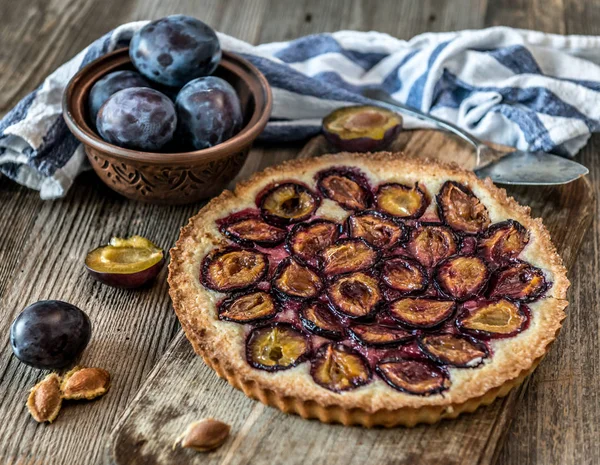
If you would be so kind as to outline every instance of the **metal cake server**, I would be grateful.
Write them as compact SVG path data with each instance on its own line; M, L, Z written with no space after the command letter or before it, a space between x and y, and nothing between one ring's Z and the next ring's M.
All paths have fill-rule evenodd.
M461 128L451 123L407 106L395 100L387 93L379 89L368 89L361 92L365 97L382 102L392 109L431 123L441 129L451 132L472 145L475 149L476 162L473 168L479 178L489 177L496 183L518 185L555 185L569 183L587 174L589 170L584 166L571 160L555 155L542 152L528 152L517 150L510 152L503 152L490 147L485 143Z

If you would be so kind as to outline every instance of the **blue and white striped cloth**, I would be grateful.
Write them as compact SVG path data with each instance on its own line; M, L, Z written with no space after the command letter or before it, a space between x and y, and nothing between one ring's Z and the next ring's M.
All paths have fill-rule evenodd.
M584 145L592 133L600 130L600 37L551 35L538 32L498 27L489 29L446 33L426 33L406 42L378 32L342 31L330 34L317 34L291 41L254 46L226 35L219 35L223 49L243 54L264 73L273 87L274 101L272 119L262 136L263 141L280 142L304 139L319 132L321 118L334 109L352 102L369 103L359 93L362 87L380 86L400 101L458 124L481 138L529 150L542 150L572 156ZM102 55L128 43L134 32L146 23L136 22L123 25L99 39L57 70L0 121L0 170L15 181L40 191L41 198L50 199L64 196L78 174L87 167L83 150L68 130L61 117L61 97L68 80L83 66ZM421 123L406 118L407 127L416 127Z

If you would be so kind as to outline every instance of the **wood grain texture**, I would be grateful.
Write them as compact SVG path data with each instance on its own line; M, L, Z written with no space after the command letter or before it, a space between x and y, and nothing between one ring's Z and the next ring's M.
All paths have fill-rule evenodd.
M352 428L322 424L316 421L306 421L252 401L220 379L194 353L189 343L180 333L141 389L113 432L110 455L118 465L129 465L147 463L176 464L182 462L219 464L322 463L333 465L372 463L421 464L434 463L491 465L498 456L507 430L526 388L526 383L495 403L472 414L431 426L420 426L414 429L398 428L390 430ZM589 182L583 178L576 182L559 187L514 189L510 191L521 203L532 207L533 215L542 217L568 268L572 265L584 235L590 225L594 203ZM468 164L474 153L468 145L443 133L429 130L405 131L390 146L409 155L446 161L461 161ZM190 451L172 448L172 443L188 424L204 417L212 417L231 423L233 434L227 445L207 456ZM334 151L322 135L311 140L298 154L298 158L317 156ZM284 431L285 441L270 439L282 437ZM294 456L289 455L290 446L294 448ZM571 225L567 233L564 224Z
M0 413L5 422L0 430L0 463L25 464L101 463L108 434L179 328L167 297L164 271L154 288L136 292L115 291L93 283L82 271L81 263L86 250L106 241L113 234L146 233L168 248L175 240L178 228L199 206L170 208L150 207L125 201L104 188L90 173L81 177L65 200L42 203L37 194L0 177L0 330L4 335L0 347ZM94 39L123 22L180 13L193 14L222 31L252 42L283 40L305 34L342 29L379 30L407 40L417 33L500 25L535 28L556 33L600 34L600 4L583 0L377 0L195 0L0 0L0 116L41 82L42 78ZM583 244L580 257L571 269L571 307L560 338L531 380L497 463L504 465L587 464L600 463L600 407L597 390L600 379L600 341L599 335L600 293L600 228L598 207L594 204L594 223ZM88 404L68 405L53 426L38 425L27 416L24 405L28 390L44 373L21 365L12 357L6 332L12 318L26 305L41 298L63 298L81 306L93 316L94 340L81 362L109 367L116 379L112 390L104 399ZM600 138L594 136L577 159L590 168L589 178L596 197L600 192ZM269 148L252 152L244 171L248 173L291 156L293 149ZM572 226L564 223L565 235Z

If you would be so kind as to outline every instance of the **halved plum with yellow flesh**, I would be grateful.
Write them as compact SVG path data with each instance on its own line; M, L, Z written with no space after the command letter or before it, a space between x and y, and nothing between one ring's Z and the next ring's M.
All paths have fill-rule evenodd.
M467 332L479 337L492 338L500 338L513 336L523 331L528 321L528 314L524 306L506 299L502 299L495 301L486 301L469 305L470 302L465 303L464 310L459 316L456 322L457 327L463 332Z
M349 106L334 111L325 117L322 124L324 134L328 141L338 149L351 152L365 152L378 150L384 147L392 141L400 131L402 127L402 117L392 111L376 106Z
M348 330L351 336L359 342L365 345L375 347L382 347L398 345L405 343L413 339L412 333L402 329L388 325L372 324L363 324L361 325L354 325Z
M304 328L310 332L329 339L341 339L343 336L343 329L339 321L327 307L322 303L318 301L314 301L309 303L300 310L299 317Z
M266 292L257 290L231 297L225 300L220 304L218 309L219 319L241 323L251 323L264 320L271 318L277 314L278 309L272 296Z
M358 272L338 277L330 286L327 291L332 306L338 311L351 318L358 318L365 317L374 313L382 297L377 280L368 274Z
M391 288L406 294L423 291L427 288L428 282L427 276L420 264L413 260L402 258L386 259L381 269L381 278L384 283Z
M140 236L133 236L129 238L112 238L109 244L95 249L88 253L85 260L86 269L92 277L103 283L111 286L127 288L136 288L155 278L160 271L165 261L163 250L150 241Z
M448 228L442 225L423 223L412 230L409 241L407 244L407 249L412 255L416 259L424 266L429 268L435 266L443 260L453 255L457 252L457 241L452 231Z
M272 285L275 290L284 296L303 300L317 297L323 287L322 279L314 271L307 267L302 265L292 258L288 258L281 262L277 269L273 278Z
M453 181L446 181L437 196L438 209L440 218L447 224L454 229L469 234L476 234L481 232L489 226L490 222L489 213L487 209L473 193L468 187Z
M392 387L400 391L423 396L431 395L439 393L449 388L451 384L448 374L443 368L437 366L430 362L425 360L405 359L400 359L381 360L376 367L376 371L384 381Z
M395 320L409 327L421 329L431 328L437 326L447 320L454 313L455 303L452 301L439 300L427 298L404 298L392 302L388 307L388 314Z
M348 236L356 238L361 238L371 245L377 248L382 249L391 247L405 240L405 234L406 230L405 226L388 215L372 210L366 210L352 215L348 217L347 224Z
M478 252L486 259L497 264L501 264L517 257L525 247L529 240L529 235L527 231L519 222L512 220L508 220L503 222L492 225L484 232L479 241L478 246Z
M525 301L525 302L534 300L542 295L547 290L548 285L542 270L524 262L519 262L507 266L499 270L492 276L489 294L490 298L506 297L514 300Z
M336 392L348 391L357 388L370 382L371 378L371 371L367 362L361 354L347 346L340 344L329 343L320 347L313 359L311 363L311 374L315 382L326 389Z
M276 323L272 325L254 328L247 339L246 348L246 355L248 363L255 368L270 371L275 371L288 369L296 365L301 362L306 358L310 348L309 342L303 333L289 324L285 323Z
M225 223L220 227L220 231L227 237L233 241L245 247L252 247L256 245L263 247L273 247L283 242L287 234L287 230L267 223L261 218L257 216L248 216L229 221Z
M321 251L332 244L338 239L340 232L340 226L330 221L319 219L306 224L299 224L294 226L290 232L286 241L286 249L293 255L307 262L317 259Z
M343 208L350 211L363 210L369 207L372 201L372 195L370 187L365 177L361 174L354 172L349 169L334 169L336 168L319 173L317 176L318 182L318 187L323 196L336 202Z
M396 183L387 183L379 186L375 196L375 204L379 210L395 217L408 219L420 217L425 211L429 203L427 196L417 183L412 187Z
M260 197L259 205L264 219L268 222L277 225L283 225L305 221L316 211L320 204L320 198L305 186L301 184L291 182L287 182L282 184L277 184Z
M448 259L441 263L436 270L435 275L435 280L440 290L446 295L454 298L458 300L463 300L472 297L481 291L485 285L489 277L489 272L485 263L480 257L474 256L458 256Z
M484 344L472 338L463 335L447 334L437 334L423 335L418 340L418 345L425 354L434 361L441 364L464 368L469 367L473 368L481 364L488 355L488 349Z
M224 292L240 290L247 288L256 284L266 276L268 271L268 260L266 256L259 252L251 250L230 247L217 250L205 257L203 261L201 275L203 284L208 288L217 291Z
M369 268L375 264L379 257L378 252L365 241L361 239L347 238L338 241L334 244L324 249L321 253L322 266L323 272L327 275L334 275L357 271Z

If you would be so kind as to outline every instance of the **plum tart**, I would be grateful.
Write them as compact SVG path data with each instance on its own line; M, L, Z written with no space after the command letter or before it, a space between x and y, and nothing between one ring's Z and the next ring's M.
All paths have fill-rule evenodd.
M565 316L567 274L542 222L491 183L454 166L381 152L373 154L345 153L292 161L267 169L212 200L184 227L171 255L169 282L174 308L192 346L219 375L252 398L306 418L368 426L411 426L455 417L505 395L535 369L555 338Z

